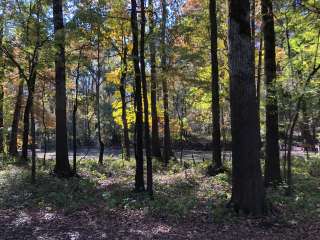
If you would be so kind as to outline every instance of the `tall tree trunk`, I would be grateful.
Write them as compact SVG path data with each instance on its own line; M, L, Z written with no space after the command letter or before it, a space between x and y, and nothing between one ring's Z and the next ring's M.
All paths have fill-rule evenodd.
M160 160L162 157L160 146L159 133L158 119L157 104L157 81L156 58L155 34L154 30L155 26L154 15L153 0L149 0L148 4L149 6L149 34L150 38L149 43L150 56L151 74L151 105L152 127L152 155Z
M138 31L137 10L137 5L136 0L131 0L131 23L133 44L132 53L134 67L135 77L135 106L136 110L135 111L136 115L135 132L135 146L136 169L135 178L135 189L138 193L145 190L144 184L143 169L143 123L142 104L141 81L141 75L139 63L139 48L138 35L139 35Z
M259 146L258 117L255 82L253 72L253 66L251 46L250 17L250 5L249 0L229 0L229 32L228 30L229 43L230 89L231 116L232 148L232 164L233 168L232 175L232 197L231 202L235 210L256 215L262 214L265 210L265 195L263 186L259 154Z
M144 144L146 152L147 166L147 190L150 196L154 195L153 194L153 181L152 162L151 149L150 140L149 117L148 93L148 92L145 69L145 26L146 22L145 9L145 4L144 0L140 0L141 12L141 22L140 45L140 56L141 78L143 92L144 116Z
M73 129L73 172L75 175L77 172L77 119L78 101L79 82L80 74L80 63L82 55L82 51L81 47L79 51L79 55L78 62L76 71L75 88L75 99L73 109L72 125Z
M23 119L23 125L24 123L23 132L23 137L22 152L22 156L21 156L23 161L26 162L28 157L28 153L29 137L30 119L30 115L33 104L34 87L35 81L36 80L30 79L29 79L27 83L28 87L28 95L26 103L25 108Z
M262 67L262 56L263 42L263 38L264 37L260 36L259 45L258 58L257 75L257 82L256 86L257 90L255 91L257 91L256 95L257 95L258 114L259 128L259 132L260 138L259 136L260 147L262 146L261 133L260 115L260 108L261 90L261 85Z
M3 109L4 93L3 89L4 79L4 64L2 46L4 22L4 17L2 13L0 16L0 154L3 158L4 148L4 147L3 126Z
M100 52L100 31L98 34L98 44L97 48L98 54L97 62L98 62L97 70L96 89L96 108L97 120L98 134L99 148L100 146L99 153L99 164L103 164L104 145L101 134L101 125L100 106L100 89L101 75L101 71Z
M256 46L255 48L256 42L256 2L255 0L251 0L251 24L250 22L251 28L251 44L252 50L253 66L253 73L256 80L256 92L258 113L259 129L259 134L260 150L262 146L261 134L260 111L260 102L261 82L261 64L262 50L262 46L260 45L258 55L258 61L257 72L256 69ZM260 38L260 44L262 43L262 35Z
M167 62L166 39L166 29L168 13L167 6L167 2L166 0L162 0L161 5L162 3L162 10L161 33L160 45L161 53L161 58L162 80L163 99L164 115L164 152L163 150L164 164L167 166L169 162L170 157L173 153L172 154L171 144L170 129L169 110L168 87L167 82L167 78L166 74L167 70Z
M213 127L212 131L213 163L213 170L212 174L215 174L216 171L222 168L221 153L221 141L220 122L220 118L219 85L219 80L218 57L217 50L218 52L217 39L218 39L217 32L217 19L216 0L210 0L209 8L210 18L211 40L211 65L212 97L212 121Z
M281 182L280 158L279 141L278 116L278 108L277 93L275 89L276 77L276 65L275 42L274 22L273 15L273 9L271 0L262 0L261 3L263 25L264 43L265 50L264 59L265 78L266 90L266 149L265 172L265 183L267 186L271 184L276 185Z
M4 126L4 111L3 107L4 97L4 68L3 53L2 49L3 39L4 18L3 14L1 15L0 16L0 153L1 157L3 157L4 151L4 134L3 130Z
M16 100L14 112L13 119L11 126L11 131L9 147L9 154L12 156L16 156L18 155L17 144L17 139L19 126L20 116L22 105L23 91L24 85L24 81L22 80L21 79L18 88L18 90Z
M87 145L90 145L91 141L91 131L89 115L89 87L87 82L85 85L85 90L84 88L85 94L85 117L86 135L85 140Z
M47 165L46 164L47 145L47 138L48 140L47 131L47 127L45 117L45 84L43 85L42 98L42 116L43 132L43 141L44 147L43 162L43 166Z
M23 135L22 156L22 160L26 162L28 158L29 133L30 123L30 116L33 106L34 95L36 78L37 78L37 71L38 59L40 44L40 18L41 2L37 0L36 4L37 10L36 15L37 13L37 23L36 40L33 52L33 53L34 54L29 56L29 75L27 79L26 78L28 89L28 96L25 108L24 117L24 122L23 120L24 126ZM31 2L30 5L30 14L32 13L31 10ZM29 41L29 39L26 40Z
M34 112L33 108L34 108L32 104L30 113L31 117L31 133L32 141L31 145L32 157L32 164L31 168L32 172L32 178L31 176L32 183L35 183L36 179L36 140L35 123Z
M126 81L128 68L127 59L127 53L128 49L125 38L124 40L123 38L123 48L122 65L123 67L121 72L120 81L120 91L122 106L122 112L123 132L123 143L125 150L125 158L126 160L130 160L130 145L129 134L127 118L127 114L126 93Z
M63 9L62 0L53 0L53 16L55 39L55 46L57 51L56 55L55 64L55 75L56 97L56 163L54 171L60 177L70 177L72 173L69 162L68 155L68 147L66 117L66 104L67 100L66 91L65 61L65 37L63 19Z

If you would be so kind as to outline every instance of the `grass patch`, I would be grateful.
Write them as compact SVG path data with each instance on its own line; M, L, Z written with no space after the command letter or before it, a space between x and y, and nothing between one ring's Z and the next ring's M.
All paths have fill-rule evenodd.
M90 207L95 207L111 209L134 210L141 211L145 214L158 218L178 220L189 218L203 218L207 221L217 222L226 221L231 221L235 216L233 212L225 207L231 196L231 179L230 162L226 162L226 166L229 170L225 173L212 177L205 176L206 169L211 162L206 161L188 165L182 165L178 162L172 162L166 170L160 161L154 161L154 199L151 200L147 193L134 193L134 171L135 161L125 161L113 158L106 161L104 165L99 165L96 160L82 160L78 166L80 177L67 180L54 177L49 173L53 169L52 160L45 168L41 167L37 170L37 182L33 186L30 182L30 170L28 166L20 166L5 164L0 167L0 209L49 208L70 212ZM268 198L286 221L302 221L307 217L320 217L320 185L319 176L312 171L319 165L319 159L315 158L306 161L302 158L294 158L293 166L294 194L289 197L285 195L285 185L275 188L269 188L267 194Z

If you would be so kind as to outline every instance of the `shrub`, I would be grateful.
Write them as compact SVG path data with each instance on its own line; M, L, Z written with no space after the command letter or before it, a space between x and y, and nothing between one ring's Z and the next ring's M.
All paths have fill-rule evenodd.
M320 159L314 158L316 159L312 159L309 165L309 174L314 177L320 177Z

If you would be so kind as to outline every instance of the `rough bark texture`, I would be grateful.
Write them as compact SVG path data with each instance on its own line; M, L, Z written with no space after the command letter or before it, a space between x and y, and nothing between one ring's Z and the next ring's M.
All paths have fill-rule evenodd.
M140 0L141 12L141 22L140 45L140 56L141 78L143 92L144 116L144 144L146 153L147 167L147 190L150 195L153 195L153 180L152 163L151 148L150 141L149 118L148 94L148 90L147 85L145 69L145 26L146 22L145 9L145 5L144 0Z
M18 88L15 106L12 124L11 125L11 130L9 148L9 154L12 156L16 156L18 155L17 146L17 138L19 125L21 109L22 107L22 102L23 94L24 82L25 81L21 80L20 81Z
M168 88L167 80L165 74L167 70L167 61L166 40L166 33L167 17L168 13L167 6L167 2L166 0L162 0L162 11L161 32L161 40L160 46L161 44L161 66L163 74L162 79L163 100L164 114L164 149L163 153L164 163L166 165L168 165L171 154L172 156L171 143L170 130L169 109Z
M271 185L278 184L281 180L280 162L279 141L278 118L278 110L277 93L275 89L276 73L276 65L275 42L274 22L273 15L272 0L261 0L262 16L263 24L264 46L265 48L264 61L266 92L266 149L265 172L265 185Z
M230 86L231 117L232 135L232 164L233 168L232 175L232 197L231 202L235 210L257 215L262 214L265 210L265 196L262 179L259 155L259 146L258 117L255 82L253 72L253 66L251 46L250 19L250 7L249 0L229 0L229 32L228 30L229 44Z
M145 190L144 184L143 169L143 125L142 102L141 79L140 65L139 65L138 32L137 9L137 4L135 0L131 0L131 23L133 43L132 54L134 67L135 77L135 108L136 108L135 112L136 116L135 129L135 139L136 137L135 145L136 143L135 150L136 165L135 182L135 189L138 193Z
M55 39L55 46L57 51L55 61L55 74L56 96L56 164L54 170L57 176L62 177L70 177L72 174L70 167L68 156L67 126L66 123L66 103L67 99L66 94L66 87L65 64L65 39L63 19L63 9L62 0L53 0L53 16Z
M153 1L149 0L148 4L149 6L149 34L150 38L149 43L150 56L151 74L151 105L152 127L152 155L160 160L162 157L160 146L159 133L158 119L157 104L157 81L156 58L155 34L154 32L155 26L154 16Z
M122 112L123 132L123 143L125 151L125 158L126 160L130 160L130 146L129 133L127 119L127 114L126 93L126 81L128 68L127 59L127 53L128 49L124 38L123 41L123 48L122 65L123 65L121 73L120 82L120 91L122 106Z
M216 4L216 0L210 0L209 8L210 18L211 40L211 64L212 98L212 120L213 128L212 135L213 153L212 151L213 157L213 163L215 169L219 169L222 167L221 154L221 144L220 121L220 114L219 91L219 76L218 61L218 57L217 50L218 52L217 39L218 39L217 32L217 23Z

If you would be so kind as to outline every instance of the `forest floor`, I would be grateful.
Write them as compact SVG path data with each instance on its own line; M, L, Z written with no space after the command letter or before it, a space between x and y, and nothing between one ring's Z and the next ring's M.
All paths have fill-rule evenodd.
M251 239L320 239L320 158L314 157L308 160L297 156L294 162L294 192L292 196L285 196L285 185L281 186L276 189L269 189L267 193L269 206L271 210L268 216L258 218L236 215L232 210L225 207L230 197L230 172L211 177L205 176L205 170L210 161L190 161L182 166L177 162L171 163L168 169L163 169L160 163L154 162L154 200L150 199L146 193L137 193L133 192L134 184L134 161L124 161L116 158L106 159L104 166L99 166L95 160L79 161L79 176L68 180L59 179L52 176L50 172L53 162L48 160L46 167L39 167L36 184L30 184L30 167L13 164L7 164L0 166L0 240L40 239L60 240L119 239Z

